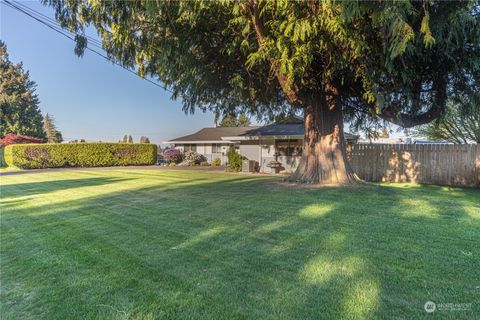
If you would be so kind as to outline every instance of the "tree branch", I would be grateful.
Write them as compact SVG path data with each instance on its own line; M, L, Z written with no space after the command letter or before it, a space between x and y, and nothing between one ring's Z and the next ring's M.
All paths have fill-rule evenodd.
M294 84L289 84L286 76L281 73L272 58L268 58L269 62L273 69L279 83L289 102L294 105L299 104L303 104L299 97L299 88ZM258 0L250 0L250 6L252 14L251 16L258 44L261 49L265 46L266 37L267 39L265 28L263 22L260 17L258 4Z
M376 113L380 118L405 128L408 128L428 123L437 118L445 111L447 96L446 89L447 91L447 81L445 77L441 77L433 82L433 88L435 91L435 98L431 107L426 111L420 114L414 115L404 113L400 113L396 111L398 109L393 106L388 107L384 109L379 113ZM375 106L371 106L370 108L373 112L376 110Z

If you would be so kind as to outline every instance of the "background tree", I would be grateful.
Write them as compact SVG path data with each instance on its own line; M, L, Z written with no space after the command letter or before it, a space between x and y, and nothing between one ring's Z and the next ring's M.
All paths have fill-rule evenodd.
M248 116L243 113L238 115L238 117L235 115L230 114L223 117L223 118L219 125L221 127L242 127L249 126L250 124L250 120Z
M141 136L140 140L138 141L141 143L148 143L149 145L150 141L149 138L145 136Z
M436 120L426 125L420 127L414 131L413 135L419 137L425 137L432 140L441 140L458 144L476 143L480 143L480 96L476 95L472 96L463 96L457 101L450 100L447 104L446 113Z
M378 135L379 138L388 138L390 137L389 132L387 127L383 127L381 131Z
M25 135L44 138L42 116L38 106L39 101L35 91L36 84L29 79L29 73L24 71L21 63L14 65L9 59L5 43L0 40L0 138L5 136L8 133L13 133L17 135Z
M225 115L221 121L218 126L221 127L235 127L237 122L236 119L235 115Z
M128 141L127 142L129 143L133 143L133 139L131 135L128 136Z
M244 112L262 119L271 118L282 112L303 113L305 132L303 154L297 170L290 178L294 181L313 183L349 183L357 181L346 159L345 142L343 134L344 120L363 130L382 120L409 127L428 123L443 113L447 99L460 93L479 90L480 57L479 6L477 1L454 2L438 1L367 1L363 2L255 0L245 1L154 1L103 2L44 0L56 9L56 18L67 28L77 33L77 53L81 54L88 42L83 35L88 24L96 28L109 57L130 68L135 68L140 75L156 77L172 90L174 98L181 98L184 110L191 113L196 108L222 114L238 114Z
M63 139L61 132L57 129L55 122L55 120L53 116L47 113L44 118L43 121L43 126L44 130L47 140L47 142L52 143L60 143L64 140Z
M128 143L128 135L125 134L122 141L124 143Z
M245 127L250 125L251 123L250 118L245 114L243 113L238 116L237 123L239 127Z

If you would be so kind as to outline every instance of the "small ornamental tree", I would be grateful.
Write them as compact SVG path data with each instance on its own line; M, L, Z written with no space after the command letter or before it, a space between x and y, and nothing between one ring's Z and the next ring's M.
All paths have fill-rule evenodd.
M214 166L221 166L221 159L219 158L215 158L211 161L211 165Z
M350 184L357 180L347 161L344 134L344 120L361 129L368 129L385 120L407 128L428 123L444 113L447 99L461 94L480 91L480 9L478 1L292 1L270 0L220 1L88 1L42 0L53 7L62 26L76 32L77 45L76 52L81 55L87 44L84 34L89 26L95 27L109 57L126 67L134 69L142 76L151 76L163 82L173 93L173 98L181 98L185 112L192 112L197 108L223 115L246 113L262 119L270 119L281 113L303 114L304 120L304 143L302 157L291 180L296 182Z
M180 150L173 148L168 148L170 149L165 149L163 153L164 159L169 162L178 163L180 163L183 159L183 154Z
M194 151L190 150L186 151L185 150L183 157L183 163L186 165L197 165L201 163L201 162L205 162L207 159L202 155Z
M228 163L228 168L233 171L241 171L242 167L242 156L234 149L236 148L230 148L228 152L227 151Z
M11 144L18 144L37 143L45 143L45 140L35 137L22 135L18 135L11 133L7 133L4 138L0 139L0 147L4 147Z

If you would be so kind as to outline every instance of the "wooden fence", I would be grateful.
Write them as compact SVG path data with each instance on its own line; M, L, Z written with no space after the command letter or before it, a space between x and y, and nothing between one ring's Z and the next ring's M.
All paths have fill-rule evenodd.
M362 179L366 181L412 182L431 184L462 186L480 186L480 145L421 144L355 144L348 147L349 160L355 173Z

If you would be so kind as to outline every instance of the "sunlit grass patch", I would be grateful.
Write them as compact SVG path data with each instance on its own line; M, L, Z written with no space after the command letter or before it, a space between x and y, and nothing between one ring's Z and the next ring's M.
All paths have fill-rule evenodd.
M81 170L1 176L1 312L4 319L123 319L190 318L215 319L231 318L284 319L362 319L379 318L417 319L427 316L423 306L427 300L443 303L472 303L471 310L438 313L440 318L469 319L478 314L478 271L480 267L480 190L406 184L370 184L352 188L291 188L275 178L190 171L147 171L119 169L108 171Z

